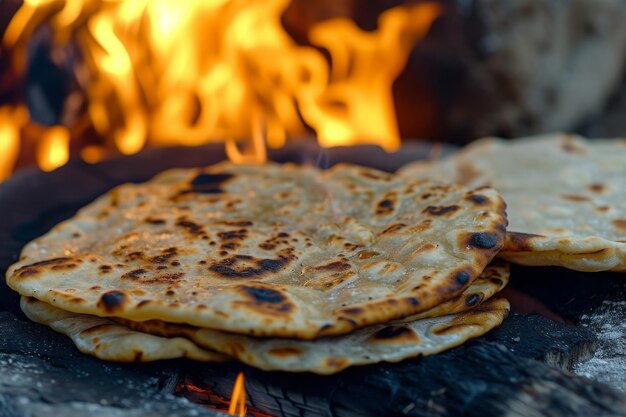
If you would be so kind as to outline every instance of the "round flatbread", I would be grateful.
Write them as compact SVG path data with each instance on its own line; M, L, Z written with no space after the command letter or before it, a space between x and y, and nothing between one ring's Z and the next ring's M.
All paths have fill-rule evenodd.
M77 215L26 246L19 261L7 271L7 284L23 295L34 297L64 310L101 316L113 316L134 320L157 319L244 334L311 339L325 335L344 334L361 327L397 319L429 309L458 295L478 276L503 245L506 222L503 200L490 188L475 189L416 180L354 165L339 165L327 171L294 165L241 166L225 163L207 168L169 171L144 184L120 186L80 211Z
M499 256L512 262L527 265L556 265L583 271L626 270L626 139L587 140L573 135L553 134L508 141L492 138L483 139L468 146L455 155L440 162L410 164L399 171L410 178L434 178L461 183L471 187L486 185L496 188L506 200L509 223L505 245Z
M68 312L57 308L33 298L22 297L20 304L23 311L30 320L50 327L54 330L70 337L80 351L103 360L121 362L146 362L166 359L185 358L207 362L221 362L227 360L227 356L215 352L200 348L189 340L181 337L167 338L144 333L130 329L109 319L98 317Z
M483 304L459 313L410 321L403 320L389 324L370 326L346 335L321 338L313 341L273 338L261 338L222 332L185 325L156 321L136 322L122 321L131 328L167 337L184 336L201 346L224 353L254 367L269 371L310 372L321 374L333 374L351 366L371 364L381 362L397 362L408 358L435 354L460 345L469 339L480 336L502 323L509 310L509 302L502 298L487 301Z

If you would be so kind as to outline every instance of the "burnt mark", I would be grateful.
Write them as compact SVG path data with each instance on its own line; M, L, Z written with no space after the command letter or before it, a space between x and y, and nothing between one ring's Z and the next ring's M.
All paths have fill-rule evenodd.
M622 232L622 233L626 232L626 219L616 219L612 221L612 223L613 227L620 232Z
M45 266L64 263L68 261L71 261L73 259L66 257L58 257L60 258L55 258L47 260L36 262L32 264L26 266L24 267L32 266L36 266L34 267L41 266Z
M488 198L483 195L477 194L471 194L466 198L470 201L478 205L484 205L489 203L490 201Z
M388 227L381 232L381 234L392 234L400 231L405 228L406 228L406 224L402 223L397 223Z
M333 262L323 265L307 268L307 272L309 271L324 272L322 271L337 272L341 272L351 269L350 265L346 260L337 261Z
M293 347L282 347L278 348L274 348L269 350L268 353L273 356L282 357L287 357L297 355L299 355L303 353L301 350Z
M222 184L232 178L234 176L231 174L216 174L202 173L194 178L190 183L191 187L189 191L192 192L206 194L214 194L223 193Z
M456 274L454 279L457 283L461 285L465 285L470 281L471 277L470 273L466 271L461 271Z
M357 254L357 257L362 260L365 259L369 259L376 256L380 255L380 253L375 251L369 250L363 250Z
M481 294L474 293L466 297L465 300L464 304L469 307L472 307L478 304L482 301L483 297Z
M460 208L458 205L452 205L450 206L429 206L422 211L422 213L434 215L439 216L443 216L454 213L455 212Z
M209 270L224 278L256 278L278 272L282 270L296 258L289 253L284 252L279 255L277 259L255 258L250 256L242 255L235 255L221 260L209 266Z
M61 263L63 264L59 264L53 265L49 268L54 271L69 270L74 269L79 266L75 263Z
M205 235L205 233L202 227L202 226L187 219L179 219L176 223L176 225L181 227L188 231L190 233L194 235Z
M135 252L128 253L126 257L129 261L132 260L137 260L143 258L143 252L139 251L135 251Z
M32 264L26 265L18 269L14 272L14 276L18 278L25 278L37 275L41 273L46 269L57 271L62 270L67 270L76 268L81 261L78 259L74 259L66 257L62 257L36 262Z
M420 305L420 303L418 299L414 297L410 297L405 299L406 303L413 307L416 307Z
M490 278L490 282L494 284L499 287L502 287L504 283L501 279L497 278Z
M160 264L165 263L169 260L177 255L177 248L173 247L168 248L162 251L162 254L155 256L150 259L153 263L157 263Z
M380 340L401 339L407 336L414 336L414 332L409 328L405 326L388 326L375 333L373 337Z
M241 229L237 230L217 233L217 235L220 239L225 241L228 240L244 240L247 236L248 232L247 229Z
M533 249L532 241L538 238L543 238L543 236L534 234L521 233L517 232L507 232L506 237L506 242L505 246L506 250L517 251L515 252L526 251L532 251Z
M499 240L499 236L494 233L490 233L481 232L477 233L473 233L470 238L468 243L471 246L482 249L493 249L498 244Z
M101 296L99 301L97 304L98 307L108 313L112 313L123 309L124 305L128 302L128 296L124 292L116 290L112 290L105 293Z
M363 177L379 181L388 182L392 180L393 179L392 175L384 172L371 169L363 169L358 173Z
M222 225L234 227L248 227L253 226L253 222L248 220L240 220L234 221L230 220L226 220L224 221L217 222L214 224L221 225Z
M175 283L179 281L183 278L184 274L183 272L177 272L175 273L169 273L158 275L152 278L142 279L142 283L153 283L170 284Z
M588 202L592 200L585 196L567 194L563 194L559 196L565 200L573 202Z
M356 307L351 307L353 308L349 308L342 310L342 312L351 315L360 315L364 313L364 311L362 308Z
M265 250L273 250L280 245L285 245L289 243L286 239L291 236L285 232L280 232L272 236L259 244L258 247Z
M287 301L286 297L280 292L273 289L257 287L247 286L242 287L243 291L257 302L259 303L274 304L279 304Z
M99 268L100 272L104 274L108 273L112 271L112 266L108 265L100 265Z
M394 201L388 198L385 198L377 204L376 209L376 214L381 215L389 214L393 212L395 208L395 204Z
M606 190L606 186L604 184L600 183L593 183L588 186L588 190L595 193L601 193Z
M126 273L121 276L122 279L125 279L136 280L140 278L148 272L147 270L143 269L140 268Z
M163 219L157 218L148 217L143 220L146 222L146 223L154 225L161 225L166 223L167 222Z

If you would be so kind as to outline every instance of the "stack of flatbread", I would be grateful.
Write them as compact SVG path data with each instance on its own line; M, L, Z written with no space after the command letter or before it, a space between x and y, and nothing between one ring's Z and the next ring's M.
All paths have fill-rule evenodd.
M147 183L120 185L24 248L19 261L7 271L7 284L22 295L22 310L31 319L68 335L81 351L106 360L141 361L185 357L201 361L238 360L262 369L330 374L352 366L438 353L481 335L500 324L509 310L508 301L494 296L508 281L509 267L504 261L491 261L504 246L507 222L504 202L496 190L414 178L351 165L340 165L326 171L311 167L271 164L250 167L225 163L205 168L167 171Z

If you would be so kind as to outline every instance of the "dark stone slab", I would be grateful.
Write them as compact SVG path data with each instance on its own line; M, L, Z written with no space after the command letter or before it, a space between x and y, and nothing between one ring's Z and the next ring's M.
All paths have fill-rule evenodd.
M79 352L68 338L45 327L16 317L9 313L0 313L0 417L38 416L47 417L51 415L64 416L130 416L145 417L188 416L211 417L223 414L204 409L181 398L171 395L179 378L181 363L173 361L150 364L129 365L103 362Z
M233 370L231 365L214 366L206 369L185 371L187 377L216 392L229 392L231 382L239 369L245 372L250 403L259 409L276 415L297 416L381 416L407 415L412 416L619 416L626 414L626 396L601 384L572 374L565 370L548 365L545 360L566 369L570 363L591 350L595 336L587 330L556 322L537 316L531 317L512 314L502 326L485 337L439 355L409 360L396 364L382 364L353 368L332 376L303 375L275 372L265 372L243 366Z

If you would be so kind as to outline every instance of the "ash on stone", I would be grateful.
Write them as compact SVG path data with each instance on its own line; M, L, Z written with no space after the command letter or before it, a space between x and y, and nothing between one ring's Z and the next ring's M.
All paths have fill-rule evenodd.
M600 381L626 393L626 301L613 301L605 300L599 308L581 317L581 325L595 333L598 340L598 346L592 358L577 365L574 369L576 374Z

